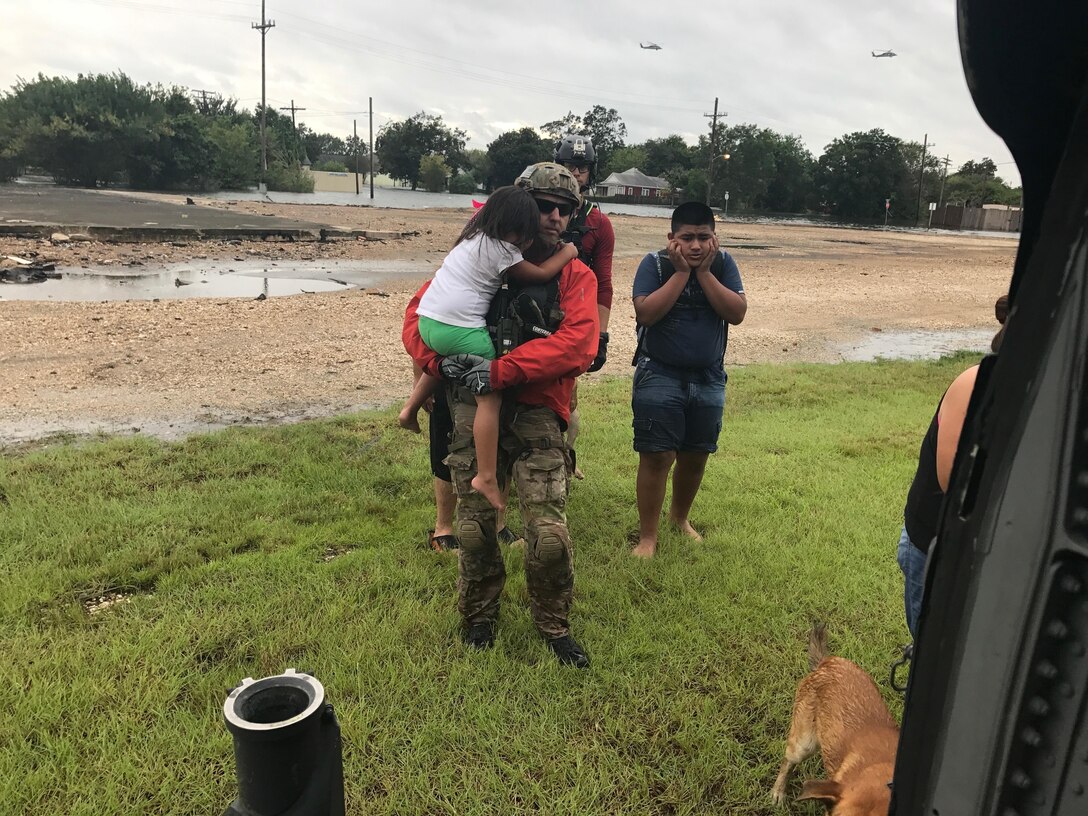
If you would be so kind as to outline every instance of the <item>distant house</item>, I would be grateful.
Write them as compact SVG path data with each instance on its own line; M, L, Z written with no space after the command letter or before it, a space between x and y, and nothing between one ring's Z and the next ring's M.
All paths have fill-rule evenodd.
M667 197L671 189L671 185L664 178L648 176L637 168L631 168L623 172L611 174L596 186L596 195L603 197L662 198Z

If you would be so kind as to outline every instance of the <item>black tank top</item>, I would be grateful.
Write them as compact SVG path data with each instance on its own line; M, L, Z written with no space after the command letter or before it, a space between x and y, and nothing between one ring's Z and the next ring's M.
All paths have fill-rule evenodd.
M905 526L911 542L921 551L928 553L931 543L936 536L940 513L945 494L941 488L937 477L936 458L937 448L939 404L921 444L917 469L907 497L904 513Z

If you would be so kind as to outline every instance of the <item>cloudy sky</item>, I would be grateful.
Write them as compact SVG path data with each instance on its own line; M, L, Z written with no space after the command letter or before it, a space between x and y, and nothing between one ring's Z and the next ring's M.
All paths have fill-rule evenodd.
M849 132L881 128L899 138L921 142L927 133L935 154L950 157L952 171L966 160L990 156L1010 183L1020 182L1009 152L978 116L966 87L957 42L955 0L913 0L908 4L859 0L716 0L680 5L662 0L589 0L530 4L511 0L396 0L389 2L333 0L267 0L267 16L277 24L267 35L267 95L270 106L303 106L297 117L315 130L348 136L355 117L364 135L368 96L374 99L375 127L424 109L467 131L471 147L483 147L502 131L541 123L600 104L618 109L633 143L678 132L691 141L707 131L715 97L729 124L750 123L799 136L816 157L831 140ZM260 102L260 34L249 26L261 19L260 0L4 0L4 26L0 28L0 89L9 90L19 77L122 71L137 81L179 85L236 97L245 108ZM873 50L894 49L897 58L872 59ZM639 41L660 43L661 51L639 50Z

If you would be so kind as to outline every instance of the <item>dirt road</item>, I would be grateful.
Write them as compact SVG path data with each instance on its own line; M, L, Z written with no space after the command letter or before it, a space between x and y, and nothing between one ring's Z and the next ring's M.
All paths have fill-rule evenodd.
M410 388L411 368L398 337L405 303L422 281L400 278L381 289L277 298L64 303L5 300L0 286L0 445L63 431L123 430L133 428L164 436L240 422L323 415L399 401ZM727 366L756 362L836 360L838 345L879 329L995 329L992 307L997 296L1007 290L1017 243L1008 237L939 235L727 222L718 226L719 239L738 261L750 303L747 321L731 331ZM32 256L91 271L135 263L149 267L182 261L247 257L305 260L409 260L437 267L465 221L465 211L424 210L213 202L239 211L275 214L351 228L413 232L413 237L382 242L353 240L326 243L206 242L191 245L82 243L54 245L43 241L0 240L0 255ZM627 375L634 344L634 316L629 297L635 268L646 252L662 247L669 224L663 219L613 216L617 240L609 363L600 375Z

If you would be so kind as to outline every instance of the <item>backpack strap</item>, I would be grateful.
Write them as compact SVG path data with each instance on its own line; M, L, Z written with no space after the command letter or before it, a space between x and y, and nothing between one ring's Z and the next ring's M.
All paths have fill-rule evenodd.
M637 365L640 356L641 356L645 342L647 327L639 324L636 328L636 345L631 364L633 366ZM662 250L654 254L659 287L663 284L664 275L662 264L662 255L668 251ZM668 262L666 256L666 261L671 268L671 262Z

